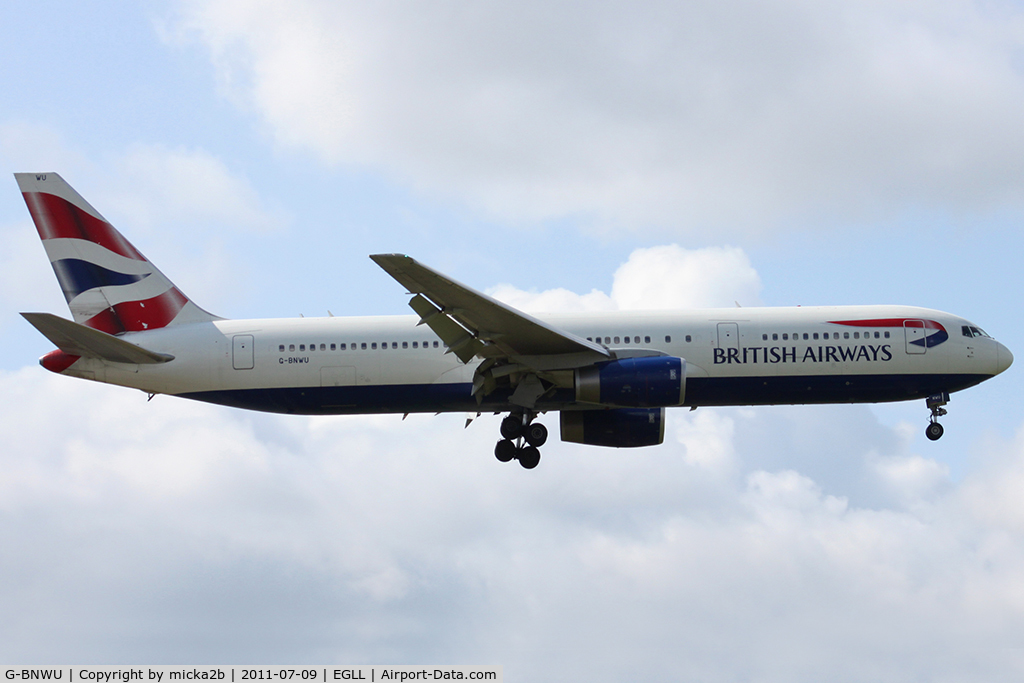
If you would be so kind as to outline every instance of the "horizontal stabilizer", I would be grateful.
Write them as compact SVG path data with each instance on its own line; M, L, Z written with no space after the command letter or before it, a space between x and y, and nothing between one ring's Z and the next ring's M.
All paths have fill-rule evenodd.
M23 317L62 351L71 355L120 363L147 364L165 363L174 359L173 355L151 351L102 331L47 313L20 313Z

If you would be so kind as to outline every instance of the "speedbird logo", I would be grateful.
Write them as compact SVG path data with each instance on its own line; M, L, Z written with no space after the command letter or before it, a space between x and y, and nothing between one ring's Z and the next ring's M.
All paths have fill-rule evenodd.
M924 348L932 348L948 340L949 336L945 328L938 321L923 319L899 318L891 318L887 319L878 319L847 321L830 321L832 324L865 328L903 328L907 331L907 343Z
M178 314L188 300L170 282L107 221L74 204L65 198L43 192L25 192L24 196L52 265L76 322L110 334L159 328L168 325Z

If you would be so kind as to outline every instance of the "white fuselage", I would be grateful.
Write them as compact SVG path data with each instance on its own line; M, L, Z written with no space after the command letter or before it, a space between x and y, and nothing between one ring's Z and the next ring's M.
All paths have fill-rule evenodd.
M536 315L554 327L600 343L620 356L658 354L685 358L686 390L682 406L897 401L964 389L1003 371L1013 361L1010 351L966 320L940 311L904 306L849 306L839 307L745 308L693 310L682 312L606 312ZM135 365L82 358L65 370L65 374L161 393L267 411L319 414L509 409L508 396L499 391L477 400L470 391L479 358L464 366L416 316L219 320L126 334L122 338L152 351L174 355L174 360L165 364ZM540 409L571 409L576 407L570 378L538 403Z

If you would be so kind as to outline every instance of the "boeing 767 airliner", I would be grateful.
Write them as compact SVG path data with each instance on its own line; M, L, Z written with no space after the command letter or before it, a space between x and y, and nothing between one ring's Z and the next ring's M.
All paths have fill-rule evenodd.
M666 407L879 402L925 399L931 414L925 434L936 441L949 395L1000 374L1012 364L1012 353L974 323L941 311L905 306L745 308L644 312L598 312L531 316L451 279L403 254L379 254L370 257L410 293L414 316L228 320L206 312L187 297L56 173L14 174L75 321L44 313L21 314L58 348L40 359L42 367L60 374L240 408L307 415L462 411L506 413L494 455L504 463L516 458L524 468L536 468L548 431L536 418L544 412L559 411L561 440L610 447L648 446L663 443Z

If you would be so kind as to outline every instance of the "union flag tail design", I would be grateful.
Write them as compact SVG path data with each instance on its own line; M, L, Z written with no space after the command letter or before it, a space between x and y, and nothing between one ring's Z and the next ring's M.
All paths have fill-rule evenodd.
M196 306L97 211L56 173L19 173L15 176L75 321L108 334L149 330L180 324L220 319Z

